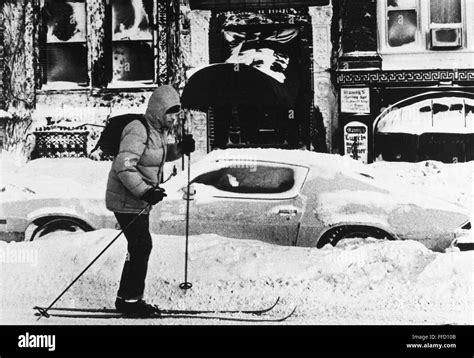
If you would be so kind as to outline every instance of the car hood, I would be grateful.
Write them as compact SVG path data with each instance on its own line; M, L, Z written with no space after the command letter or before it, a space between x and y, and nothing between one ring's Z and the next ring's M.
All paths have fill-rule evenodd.
M440 199L411 195L407 193L375 191L371 190L355 190L339 189L341 190L327 191L320 194L317 199L317 211L320 218L326 225L332 225L349 222L375 224L387 228L392 228L399 237L410 237L422 234L429 235L436 233L451 232L470 220L466 210L461 206L448 203Z
M421 235L431 235L435 233L451 232L468 221L470 213L469 209L461 205L438 198L423 192L416 187L401 183L397 185L396 181L385 182L378 180L371 173L341 172L331 178L318 178L312 187L317 194L312 196L315 201L315 211L321 221L330 226L342 223L366 223L385 228L392 228L398 236L409 237Z

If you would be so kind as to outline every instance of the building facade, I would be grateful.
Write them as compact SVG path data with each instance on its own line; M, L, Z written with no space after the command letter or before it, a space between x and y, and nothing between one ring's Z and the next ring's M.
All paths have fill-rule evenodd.
M3 149L31 158L46 156L85 156L93 147L107 118L126 112L143 113L150 94L160 84L171 84L185 95L188 87L190 109L185 113L189 129L197 139L197 152L203 154L215 148L259 146L298 148L344 154L367 163L377 160L415 160L435 159L447 162L473 160L474 25L472 18L474 4L468 0L149 0L21 0L4 0L1 5L0 28L0 129ZM237 76L227 69L243 69ZM180 135L178 127L170 139Z
M20 2L6 0L2 5L0 31L4 52L0 63L3 67L0 106L9 115L3 117L3 150L16 151L32 158L47 156L83 156L90 151L107 119L125 112L144 112L149 95L157 85L168 83L181 91L189 77L195 70L223 61L224 49L218 37L229 26L242 24L247 27L246 20L255 21L253 28L276 26L284 30L296 28L295 57L300 71L295 94L297 105L290 108L295 113L284 118L283 113L264 113L266 122L257 128L257 137L240 144L299 147L325 150L334 138L331 129L335 98L331 90L331 42L330 35L332 12L329 0L295 1L217 2L212 3L164 0L135 1L93 0L25 0ZM229 128L220 129L220 123L228 117L226 113L219 115L220 108L211 105L209 109L191 110L186 114L190 128L197 140L198 152L204 153L217 147ZM278 142L264 137L271 131L279 133ZM245 133L246 120L242 124L242 135L249 137L250 133ZM272 128L275 117L280 117L277 128Z
M184 70L180 48L180 5L173 1L129 1L77 0L71 1L39 0L2 1L0 33L4 52L0 62L3 67L0 106L12 117L3 119L5 139L2 149L33 158L47 156L85 156L97 140L101 127L109 117L126 112L143 113L148 99L154 88L161 84L172 84L178 89L184 82Z
M341 152L368 163L378 159L394 161L415 161L431 159L447 162L474 160L473 116L474 80L474 2L464 0L362 0L358 1L342 0L336 5L334 22L339 45L335 66L336 76L334 83L337 89Z

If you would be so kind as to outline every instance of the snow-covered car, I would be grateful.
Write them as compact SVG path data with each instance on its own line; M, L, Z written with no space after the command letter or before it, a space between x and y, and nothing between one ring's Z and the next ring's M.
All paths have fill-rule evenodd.
M233 238L255 239L277 244L320 248L327 244L335 245L342 239L354 237L373 237L383 239L417 240L432 250L441 251L456 244L456 236L472 235L468 210L460 205L425 194L405 184L378 180L376 170L346 157L298 150L258 149L228 149L212 151L191 166L189 233L193 235L211 233ZM0 217L1 229L20 239L33 240L55 230L75 231L117 227L114 216L105 209L104 196L107 174L111 162L94 162L87 159L41 159L30 162L16 174L15 187L6 186ZM150 220L152 233L183 235L185 230L187 187L187 171L185 170L162 185L168 196L152 210Z

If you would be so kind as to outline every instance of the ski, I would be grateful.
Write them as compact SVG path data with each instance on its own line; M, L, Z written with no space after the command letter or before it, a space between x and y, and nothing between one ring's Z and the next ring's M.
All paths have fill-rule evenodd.
M49 313L49 317L86 319L176 319L217 320L222 321L245 322L263 323L282 322L286 320L292 316L296 310L296 306L289 314L279 317L257 318L234 317L219 315L204 315L204 316L192 314L162 314L150 317L146 317L144 318L124 315L116 312L103 313L99 312L95 313L91 312L75 312L53 313ZM41 314L37 312L34 316L41 316Z
M162 314L171 314L175 315L184 314L190 315L207 314L230 314L237 313L259 315L266 313L270 311L276 307L280 300L279 296L274 303L270 306L265 308L246 310L241 309L227 310L186 310L166 309L160 310ZM74 312L93 313L102 313L106 314L111 313L117 313L115 309L101 308L81 308L55 307L51 307L48 311ZM46 310L46 308L35 306L34 309L39 311Z

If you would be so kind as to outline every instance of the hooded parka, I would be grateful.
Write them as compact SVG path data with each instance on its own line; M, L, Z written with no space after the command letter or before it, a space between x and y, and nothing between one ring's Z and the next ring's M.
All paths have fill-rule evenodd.
M149 126L149 133L147 137L147 130L139 120L133 120L123 130L118 154L114 159L109 173L106 192L106 206L108 210L120 213L137 213L148 206L147 202L140 199L146 191L158 185L162 174L164 162L178 159L180 154L176 144L167 144L166 136L168 130L165 115L170 108L180 105L180 98L173 86L165 85L156 89L151 95L146 112L144 116ZM141 116L132 114L130 116Z

